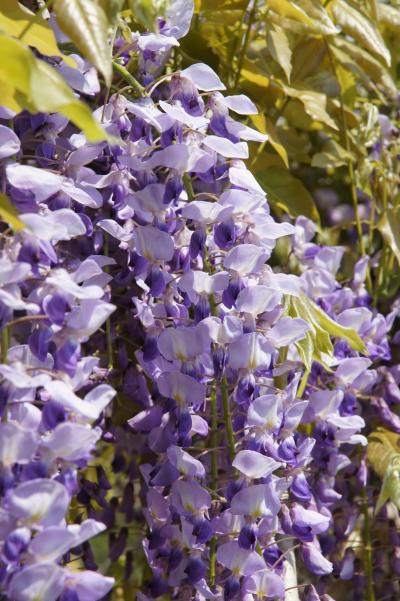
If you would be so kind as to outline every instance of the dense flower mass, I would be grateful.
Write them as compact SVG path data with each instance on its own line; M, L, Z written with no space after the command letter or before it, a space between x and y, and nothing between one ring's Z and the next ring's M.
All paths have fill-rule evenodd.
M123 556L127 575L141 550L132 546L131 526L145 526L142 547L149 576L137 596L140 601L169 594L175 599L330 601L330 575L343 581L354 580L355 599L364 599L366 582L353 536L373 504L367 493L365 414L400 432L399 419L390 406L399 402L399 371L387 366L391 354L387 336L397 315L397 304L385 318L373 307L365 286L368 256L357 260L351 281L337 277L346 248L313 243L318 227L306 217L277 221L271 214L266 194L245 163L249 155L248 142L264 143L268 137L243 122L258 109L246 95L228 93L218 75L207 65L199 62L181 70L165 70L171 51L189 28L191 9L159 21L159 33L134 34L130 42L117 38L113 45L121 66L137 55L137 79L144 88L140 98L117 92L103 99L95 70L76 54L77 69L46 57L78 93L97 104L94 113L111 138L107 142L91 143L60 114L0 113L1 188L17 210L24 229L2 229L0 309L2 334L0 453L0 593L11 601L95 601L106 597L115 581L102 574L88 541L108 528L109 565ZM287 244L287 263L278 267L273 260L276 243ZM92 464L95 451L112 447L110 465ZM117 475L122 494L112 496L110 474ZM95 468L97 482L86 475Z

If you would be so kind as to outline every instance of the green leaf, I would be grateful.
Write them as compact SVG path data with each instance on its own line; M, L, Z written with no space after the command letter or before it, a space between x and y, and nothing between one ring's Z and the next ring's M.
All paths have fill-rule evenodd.
M295 3L287 0L267 0L267 6L283 17L289 18L311 27L313 26L313 22L302 8Z
M93 116L89 108L84 103L77 99L73 92L60 75L49 65L43 61L35 58L32 52L20 42L0 33L0 53L2 57L0 64L0 89L4 84L9 91L11 87L18 91L17 100L19 106L26 108L32 112L60 112L66 116L84 131L88 141L100 141L108 138L107 134ZM2 100L3 104L8 100Z
M117 21L120 11L122 11L125 1L126 0L96 0L103 10L109 23L113 24Z
M286 169L278 167L270 167L256 174L257 179L266 191L270 202L286 212L293 217L303 215L315 221L319 222L319 215L312 197L300 180L292 176Z
M54 33L48 22L39 16L34 14L15 0L2 0L0 4L0 30L9 35L20 39L21 42L36 48L43 54L49 56L59 56L72 67L76 66L74 61L60 52Z
M365 352L366 348L363 342L356 332L350 328L346 328L334 321L312 301L303 294L299 297L288 297L287 308L288 314L292 317L299 317L306 321L309 327L306 338L296 343L298 351L307 369L311 369L313 360L321 363L326 369L330 369L325 360L333 356L333 346L330 338L339 338L346 341L350 347L361 352Z
M334 140L333 139L327 141L323 146L322 150L314 155L312 159L311 166L321 168L333 168L348 164L348 160L354 160L354 156Z
M389 67L391 63L391 56L389 51L385 44L380 32L376 29L370 20L344 0L334 0L332 7L332 11L337 24L341 27L344 32L354 38L360 45L383 58Z
M399 435L391 431L381 428L371 433L368 439L368 444L367 453L368 459L374 470L383 481L375 510L376 514L385 503L390 499L400 510L400 447L399 445L400 439Z
M102 8L92 0L55 0L53 7L56 15L58 25L63 32L67 35L82 53L103 75L108 87L111 83L112 76L111 55L110 47L108 41L108 25L107 18Z
M3 221L9 224L14 231L20 231L26 228L25 224L20 221L18 214L15 208L11 202L5 194L0 193L0 216Z
M395 31L400 31L400 9L388 4L379 3L379 22L389 29Z
M292 53L289 42L284 30L275 24L273 28L269 29L267 33L268 48L275 61L280 65L284 72L288 81L290 81L291 69L291 59Z
M379 83L384 89L386 94L394 99L397 98L397 87L387 69L370 53L351 41L338 37L334 37L334 44L329 45L334 55L336 60L353 73L368 87L375 87Z
M364 353L367 351L366 347L363 341L354 329L342 326L332 319L314 303L309 298L303 302L307 302L312 307L312 311L316 319L322 328L331 336L345 340L352 349Z
M339 129L335 122L326 111L326 107L327 99L325 94L320 93L308 90L299 90L285 85L285 90L288 95L301 101L307 114L314 120L321 122L327 125L331 128L337 130Z
M378 229L382 235L386 244L387 244L395 256L400 266L400 206L393 208L388 208L382 215L377 225Z
M325 8L316 0L298 0L298 4L313 21L313 30L317 33L324 35L335 35L339 33L339 29L334 24Z

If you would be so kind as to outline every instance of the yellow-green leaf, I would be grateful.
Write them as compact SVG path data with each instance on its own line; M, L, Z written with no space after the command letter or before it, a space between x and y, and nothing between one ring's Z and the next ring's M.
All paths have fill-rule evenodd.
M374 470L383 481L375 510L376 514L389 499L400 509L400 439L399 435L391 431L379 427L379 429L371 433L368 439L368 444L367 453L368 459Z
M275 11L282 17L289 18L309 26L312 27L314 22L309 17L306 12L295 3L287 0L267 0L268 7Z
M268 49L275 61L280 65L284 72L288 81L290 81L291 69L291 59L292 53L289 42L284 30L275 24L273 28L269 29L267 33Z
M379 21L389 29L395 31L400 31L400 12L399 8L394 7L388 4L379 3L379 11L378 9L379 17Z
M365 353L367 349L363 341L354 329L342 326L336 322L331 318L314 303L309 299L306 300L312 307L312 311L319 324L330 336L339 338L345 340L351 348L357 351Z
M53 7L56 15L58 26L72 41L82 53L103 75L107 85L111 85L112 73L112 64L110 47L108 41L108 25L107 18L101 6L92 0L55 0Z
M382 215L377 226L385 241L395 256L400 266L400 206L393 208L388 208Z
M348 160L354 160L354 156L334 140L330 139L324 144L320 152L313 155L311 166L322 168L330 168L337 167L348 164Z
M332 7L332 11L336 22L346 34L351 36L365 48L375 53L384 59L389 67L391 63L391 56L389 51L385 44L380 32L376 29L370 20L344 0L334 0Z
M321 122L336 130L339 129L335 122L326 111L326 106L327 100L325 94L320 93L308 90L300 90L285 86L285 90L288 95L301 101L307 114L314 120Z
M314 31L323 35L336 35L339 31L332 21L328 13L322 4L316 0L298 0L298 4L313 21L313 29Z
M285 168L275 167L270 167L256 174L257 178L267 193L269 202L288 213L293 217L303 215L315 221L319 222L319 215L312 197L300 180L292 176Z
M1 0L0 7L0 30L7 34L20 39L21 42L34 47L38 49L42 54L50 56L60 56L69 64L74 67L76 62L61 53L57 45L56 39L53 31L49 24L40 16L34 14L15 0Z
M20 221L17 211L8 198L4 193L0 193L0 214L1 220L9 224L14 231L20 231L26 227L24 223Z
M107 139L107 134L93 116L89 108L84 103L77 99L73 92L56 70L42 60L36 59L32 52L20 42L3 34L0 34L0 53L2 57L0 64L0 90L2 85L15 88L19 93L17 99L19 105L33 112L61 112L83 130L89 141L97 141ZM3 104L8 101L2 99Z

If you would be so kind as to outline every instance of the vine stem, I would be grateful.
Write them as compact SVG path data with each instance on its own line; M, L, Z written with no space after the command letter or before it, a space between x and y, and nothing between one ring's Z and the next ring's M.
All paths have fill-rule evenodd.
M133 89L137 92L139 96L147 96L146 90L127 69L116 61L113 61L112 64L113 68L126 82L130 84Z
M350 182L350 188L352 201L355 217L356 228L360 253L363 256L367 255L363 237L362 224L358 208L358 204L356 183L353 162L350 156L347 160L348 173ZM339 94L338 96L340 105L341 127L346 151L348 154L351 152L350 143L348 132L347 119L345 111L343 97L340 85L339 86ZM332 71L337 80L337 74L335 62L329 43L326 38L324 38L329 60L331 65ZM369 290L372 291L372 285L370 271L367 269L366 279Z
M221 382L221 392L223 407L224 417L224 421L226 429L227 438L228 444L228 454L231 461L232 462L235 456L235 444L233 428L232 423L232 419L229 402L229 398L228 383L225 375Z
M258 0L254 0L253 6L250 12L244 40L239 57L238 65L235 78L234 85L232 91L235 92L239 84L241 72L243 67L243 63L249 43L250 39L251 29L255 19L257 7Z
M107 351L108 363L108 367L111 371L113 368L113 345L112 341L111 320L110 316L106 321L105 325L106 335ZM108 235L105 231L104 236L104 255L108 257L109 255L109 242ZM104 269L107 271L107 268Z
M1 333L1 359L3 364L7 363L7 359L9 346L9 329L8 324L3 326Z
M372 548L371 532L371 528L369 512L368 494L366 488L363 488L361 493L362 503L362 509L364 517L364 523L363 534L364 544L363 548L364 554L364 567L367 580L367 592L366 601L375 601L376 597L375 596L373 578Z

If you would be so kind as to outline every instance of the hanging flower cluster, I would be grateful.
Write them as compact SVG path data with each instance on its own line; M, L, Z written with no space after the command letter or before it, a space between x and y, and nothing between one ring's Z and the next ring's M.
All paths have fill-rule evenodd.
M94 112L116 143L90 144L60 115L1 114L1 182L26 228L12 236L2 232L0 301L3 338L0 441L1 488L0 591L11 601L94 601L106 595L114 582L94 571L70 571L67 560L84 552L81 545L106 527L94 517L113 523L117 503L106 500L108 483L104 477L96 491L76 475L86 465L100 438L117 446L135 448L140 475L140 497L148 534L142 544L152 575L139 599L156 598L170 591L176 599L298 599L298 570L312 583L336 570L342 580L354 576L351 550L338 558L337 545L352 533L351 515L342 533L337 530L335 511L346 496L341 475L350 467L349 449L366 444L357 396L368 394L378 382L372 362L390 358L386 335L395 314L385 319L371 308L364 284L367 259L360 259L348 287L335 279L345 249L314 244L315 225L306 219L279 223L271 216L265 193L244 163L249 155L248 142L264 142L267 137L237 119L257 112L254 103L244 95L229 95L216 73L203 63L166 75L163 68L182 31L163 20L159 34L135 35L129 48L119 39L115 45L122 66L133 52L138 52L138 80L147 87L141 98L133 100L116 93ZM95 72L78 56L79 73L63 65L55 65L78 93L91 97L100 92ZM292 235L292 251L302 269L295 274L271 266L268 262L279 238ZM115 391L135 401L128 424L118 429L106 415ZM75 494L93 517L70 524L66 514ZM329 601L322 584L319 595L313 585L305 589L305 599ZM118 510L135 504L131 486ZM125 550L126 532L116 542L115 558ZM102 511L93 508L95 498Z

